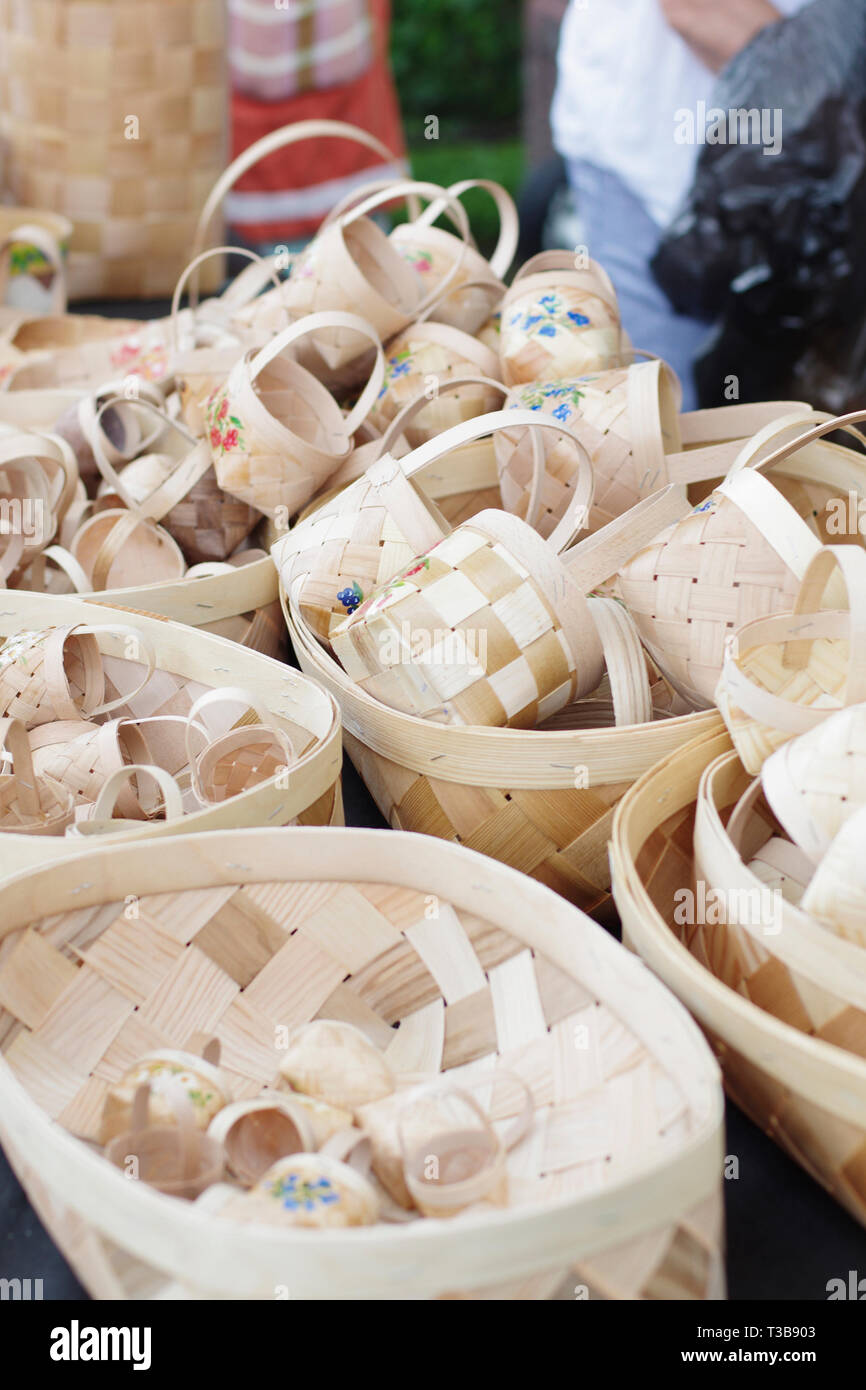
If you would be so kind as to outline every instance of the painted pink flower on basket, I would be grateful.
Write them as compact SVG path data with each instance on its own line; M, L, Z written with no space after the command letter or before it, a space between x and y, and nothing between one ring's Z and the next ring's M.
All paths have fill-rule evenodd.
M226 394L222 392L214 392L209 398L205 406L211 448L221 455L228 451L245 448L241 420L229 413L229 406Z

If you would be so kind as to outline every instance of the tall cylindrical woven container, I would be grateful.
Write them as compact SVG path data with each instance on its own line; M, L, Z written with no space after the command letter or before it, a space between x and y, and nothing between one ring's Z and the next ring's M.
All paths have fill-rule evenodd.
M225 162L228 109L224 6L207 0L4 0L0 4L0 133L5 147L4 192L19 202L65 214L74 224L68 266L70 297L150 297L170 293L189 256L198 211ZM211 261L203 271L213 287L219 282L220 264Z

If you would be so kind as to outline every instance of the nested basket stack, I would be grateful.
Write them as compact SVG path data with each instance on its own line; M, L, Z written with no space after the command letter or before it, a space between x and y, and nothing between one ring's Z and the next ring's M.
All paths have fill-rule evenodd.
M173 775L184 773L187 747L184 722L209 690L234 690L255 699L276 730L287 736L292 758L281 775L280 769L262 780L250 779L246 790L201 804L188 793L179 818L118 820L117 833L150 840L179 833L254 825L342 825L340 720L336 704L327 693L293 669L227 640L159 618L108 607L98 609L80 599L7 592L0 621L0 642L60 626L97 627L93 637L100 651L106 700L114 703L111 719L132 720L132 730L154 731L164 740ZM78 748L70 741L94 730L85 709L35 711L36 661L27 668L13 665L3 676L4 710L11 716L29 720L37 765ZM61 834L35 835L0 833L0 872L4 877L26 865L86 852L92 839ZM212 738L261 721L251 708L245 712L242 698L209 718L206 727ZM77 667L71 662L70 694L82 704ZM60 737L55 749L45 747L48 729ZM146 680L148 654L153 657L154 673ZM153 762L128 755L120 761ZM63 785L73 785L71 772Z
M70 297L154 297L170 292L188 254L199 209L224 163L228 96L223 9L207 0L152 0L130 5L101 0L81 6L37 0L31 4L4 4L0 13L0 71L2 90L0 125L5 147L5 178L16 201L65 215L74 223L68 265Z
M301 829L292 836L298 854L287 857L282 832L260 830L165 840L160 849L159 894L153 895L153 851L145 845L115 846L12 880L4 887L0 991L0 1136L40 1216L91 1293L100 1298L272 1298L278 1284L299 1298L724 1298L721 1246L722 1102L716 1067L693 1021L643 966L593 923L537 882L452 845L376 831ZM280 1033L315 1018L351 1021L383 1052L398 1089L438 1075L442 1084L484 1089L511 1077L492 1118L508 1122L532 1095L532 1128L507 1157L507 1186L495 1198L452 1216L328 1231L233 1220L206 1202L191 1203L130 1180L94 1147L107 1090L144 1052L185 1047L204 1032L220 1039L222 1073L237 1098L279 1085Z
M686 1004L704 1028L719 1059L729 1094L775 1141L860 1221L866 1223L866 1070L862 1040L863 979L866 962L861 947L841 940L795 907L796 879L784 872L792 859L767 845L793 848L770 823L773 817L750 817L741 799L745 777L725 733L697 739L650 770L623 800L614 821L611 851L614 897L622 918L624 939ZM754 902L772 901L768 915L735 908L749 892L764 891ZM750 870L731 843L746 828L744 859L757 850ZM708 902L723 903L723 916L705 910Z
M386 819L397 830L420 831L465 845L532 876L587 911L607 901L610 879L607 846L615 805L637 777L689 739L720 724L715 710L660 718L645 724L617 728L604 703L571 706L572 728L562 716L549 727L533 731L440 725L384 707L356 686L310 632L298 609L282 594L289 631L301 669L329 689L341 708L345 748Z

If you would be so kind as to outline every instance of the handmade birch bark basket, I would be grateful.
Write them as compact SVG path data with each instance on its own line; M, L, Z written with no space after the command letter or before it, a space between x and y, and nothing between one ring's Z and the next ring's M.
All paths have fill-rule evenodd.
M683 920L682 890L696 890L692 840L699 783L707 767L730 751L730 738L718 732L690 742L649 770L622 800L614 818L611 848L613 894L623 923L623 939L686 1004L704 1030L722 1066L727 1093L781 1148L858 1220L866 1225L866 1063L862 1056L783 1021L716 977L700 936Z
M791 611L808 565L828 538L829 508L837 497L862 496L866 487L866 459L862 453L827 441L824 436L837 430L848 430L862 443L856 424L866 419L866 411L839 417L812 416L820 422L810 429L808 417L792 415L764 428L743 448L722 483L684 519L674 524L624 566L617 579L617 592L627 606L652 657L677 691L694 706L711 704L724 661L726 639L750 620ZM835 604L842 584L833 579L826 600ZM785 477L774 487L777 472Z
M415 418L430 407L424 394L415 397L397 414L375 446L375 461L348 487L305 512L290 532L275 543L271 553L287 590L299 582L299 599L305 618L325 642L339 619L354 611L377 587L395 578L411 561L450 534L449 516L455 522L499 500L491 435L518 417L499 412L476 415L397 458L397 446ZM456 377L442 384L442 402L453 393L462 397L465 391L496 392L496 381L475 377ZM524 411L520 419L532 429L537 479L542 475L538 436L557 427ZM591 501L592 478L587 460L575 490L575 505Z
M346 750L386 820L396 829L422 832L468 846L540 880L586 911L602 906L608 898L610 879L607 846L614 807L629 786L655 763L698 734L722 726L716 710L682 715L654 709L651 722L618 724L611 702L602 700L573 704L542 729L532 731L440 725L384 707L350 679L305 623L296 597L283 591L281 596L292 643L300 666L334 695L341 709Z
M695 937L694 952L707 961L714 975L765 1010L793 1026L861 1056L866 1054L866 955L858 945L837 938L799 908L798 890L783 884L778 873L770 877L755 862L772 842L783 870L789 864L808 881L812 866L798 864L797 848L783 837L768 805L760 799L760 783L752 783L734 755L727 755L708 765L699 786L694 835L695 874L720 905L719 921L694 924L685 935Z
M342 824L340 720L334 699L296 671L220 637L151 616L95 606L77 598L57 598L11 591L4 595L0 642L5 644L0 681L3 715L24 720L30 736L36 773L87 800L123 764L159 764L169 775L184 780L183 816L160 819L149 787L133 798L130 787L118 783L118 833L130 834L129 818L137 821L134 834L151 840L185 831L263 824ZM65 837L61 831L37 836L0 833L0 876L23 866L80 852L85 840ZM289 741L291 757L281 755L272 773L258 755L261 773L243 775L244 743L256 750L257 728L266 718L276 739ZM190 721L204 730L191 749L206 784L203 797L194 796L185 770L192 765L184 736ZM50 649L32 637L59 624L73 628L70 638ZM242 696L213 709L212 692L236 688ZM234 753L224 739L232 730L239 749ZM212 706L200 714L195 705L204 698ZM92 722L109 715L109 724ZM111 802L100 815L111 815Z
M512 387L505 408L538 410L570 427L559 439L545 438L545 476L536 511L532 512L533 470L530 441L522 427L500 433L495 441L504 507L531 522L542 536L549 536L566 511L583 452L591 458L596 484L588 528L594 531L670 481L689 486L722 480L748 438L774 421L798 411L811 416L810 407L796 402L771 402L729 406L680 414L681 386L672 370L658 359L565 379L543 380ZM702 500L690 492L693 501Z
M573 1296L578 1285L592 1298L722 1299L722 1099L716 1065L692 1020L650 973L596 925L541 885L456 847L418 836L403 842L382 831L302 829L297 834L298 855L287 858L283 832L265 830L168 839L161 848L159 894L153 894L152 853L144 845L116 845L10 880L5 887L0 970L0 1137L39 1215L92 1295L99 1298L270 1298L280 1282L305 1298L546 1299ZM489 1115L488 1138L524 1117L523 1139L506 1152L497 1188L451 1216L422 1215L410 1205L399 1222L303 1230L288 1195L303 1172L344 1173L327 1149L279 1161L278 1203L261 1183L251 1195L221 1184L192 1202L127 1177L99 1148L104 1105L137 1057L179 1059L176 1065L202 1071L194 1038L205 1032L220 1043L219 1078L232 1102L262 1094L298 1104L306 1096L286 1089L280 1065L310 1086L277 1043L282 1025L292 1038L349 1022L367 1052L381 1057L380 1072L400 1116L425 1077L441 1096L471 1093ZM373 1192L373 1206L354 1215L373 1221L376 1189L351 1171L336 1206L357 1191ZM423 1186L404 1149L410 1204ZM379 1130L369 1128L374 1151L391 1152Z
M630 349L621 327L616 293L605 271L593 260L578 268L576 256L566 251L545 251L527 261L516 275L501 304L500 354L504 379L508 385L575 376L620 365L621 356Z
M745 769L757 775L767 758L790 739L810 731L836 710L866 701L866 553L856 545L823 547L809 564L791 613L750 622L729 638L715 698ZM845 584L848 610L829 610L821 606L826 587L838 569Z

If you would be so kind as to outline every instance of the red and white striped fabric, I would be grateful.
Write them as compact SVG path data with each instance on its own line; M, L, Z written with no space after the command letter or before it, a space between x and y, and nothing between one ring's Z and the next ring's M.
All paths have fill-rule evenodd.
M309 119L327 119L354 124L374 135L394 153L388 163L361 145L337 139L317 139L293 145L263 160L241 178L224 202L226 218L249 244L293 243L311 235L334 205L353 188L374 179L405 177L407 169L402 124L388 58L389 0L285 0L288 5L304 11L318 24L318 14L367 15L370 39L363 70L353 79L318 87L327 65L305 71L316 84L278 101L250 95L238 73L237 55L231 56L235 87L232 100L232 152L233 158L263 136L281 126ZM270 17L277 16L288 31L295 28L292 8L277 9L273 0L230 0L233 12L267 12L274 53L281 52L282 30Z
M229 0L229 64L234 89L252 98L267 101L282 101L304 92L332 88L354 80L370 67L374 56L374 32L369 0Z

